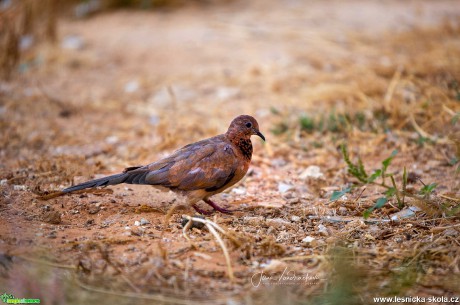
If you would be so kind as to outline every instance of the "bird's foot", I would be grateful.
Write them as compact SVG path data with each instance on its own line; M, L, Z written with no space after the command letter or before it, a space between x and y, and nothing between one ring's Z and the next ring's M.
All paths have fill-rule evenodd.
M227 209L223 208L219 206L215 203L209 199L203 199L203 201L210 205L213 209L225 214L232 214L234 211Z
M213 214L213 211L207 211L200 208L195 204L193 204L192 207L199 213L203 215L209 215Z

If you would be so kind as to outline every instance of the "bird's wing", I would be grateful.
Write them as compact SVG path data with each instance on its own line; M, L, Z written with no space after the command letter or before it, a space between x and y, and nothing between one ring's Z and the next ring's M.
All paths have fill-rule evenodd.
M179 190L188 191L203 189L210 192L220 189L232 180L239 165L238 159L235 154L230 144L222 141L215 141L215 139L210 139L207 141L201 141L187 146L175 152L171 156L149 165L150 170L145 179L148 184L161 185Z

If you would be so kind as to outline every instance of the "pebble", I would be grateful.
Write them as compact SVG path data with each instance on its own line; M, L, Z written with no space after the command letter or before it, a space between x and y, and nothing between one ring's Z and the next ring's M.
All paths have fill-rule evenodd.
M318 226L318 231L321 235L326 236L330 235L329 234L329 233L327 229L324 225L320 224Z
M246 188L242 187L237 187L239 188L234 188L233 187L232 192L238 195L244 195L246 192Z
M294 215L292 216L291 217L291 221L293 222L297 222L301 220L301 217Z
M303 240L302 238L302 243L310 243L315 240L315 238L311 236L306 236Z
M136 92L139 88L140 86L138 81L136 80L132 80L127 83L126 83L124 87L124 91L127 93L132 93Z
M150 224L150 222L144 218L141 218L140 223L141 227L142 226L149 224Z
M420 211L420 209L419 208L414 206L415 207L409 207L402 210L396 213L392 214L392 215L390 218L391 220L396 221L402 219L409 218L415 216L415 212Z
M84 45L84 43L82 39L78 36L74 35L67 35L63 40L61 44L61 47L64 49L77 50L83 49Z
M281 193L286 193L286 192L294 189L294 186L290 184L286 184L286 183L281 182L279 183L278 184L278 191Z
M293 225L289 222L281 218L275 218L273 219L267 219L266 222L267 225L272 227L278 229L282 228L283 226L290 227Z
M324 176L320 169L320 167L313 165L309 166L299 175L299 178L304 179L311 178L316 179L323 178Z

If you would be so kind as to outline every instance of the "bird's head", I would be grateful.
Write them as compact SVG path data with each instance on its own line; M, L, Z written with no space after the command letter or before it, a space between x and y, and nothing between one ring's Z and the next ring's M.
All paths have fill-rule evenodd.
M227 132L227 134L231 134L234 136L238 135L249 139L252 135L256 135L260 137L265 141L265 137L259 130L259 126L257 121L252 116L246 115L240 115L234 119L231 123Z

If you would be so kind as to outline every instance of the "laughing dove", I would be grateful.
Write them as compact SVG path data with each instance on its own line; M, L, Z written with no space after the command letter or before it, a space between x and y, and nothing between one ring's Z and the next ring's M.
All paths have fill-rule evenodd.
M225 213L232 212L219 206L208 198L227 189L242 179L248 170L253 150L251 139L251 135L257 135L265 141L265 137L259 130L258 122L250 115L240 115L232 121L226 133L187 145L165 158L144 166L127 168L121 173L93 180L64 189L61 193L68 193L79 190L122 183L151 185L165 187L175 192L186 196L188 203L198 212L202 214L211 214L195 205L201 200L207 203L215 210Z

